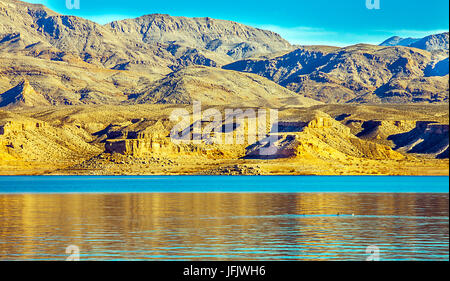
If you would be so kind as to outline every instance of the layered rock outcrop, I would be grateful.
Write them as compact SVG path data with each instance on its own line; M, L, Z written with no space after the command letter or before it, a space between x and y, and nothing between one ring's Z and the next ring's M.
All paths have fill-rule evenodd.
M249 122L242 125L236 121L225 119L223 124L232 124L226 133L202 133L211 137L193 141L193 124L187 124L185 128L193 142L183 143L173 142L168 133L174 125L168 117L174 106L135 105L130 106L98 107L76 106L53 110L49 108L8 111L0 110L0 171L4 174L46 174L50 173L119 175L124 174L254 174L324 174L443 175L448 174L448 110L446 106L359 106L321 105L315 107L316 111L310 108L290 108L279 111L278 131L268 125L273 130L260 141L254 141L247 132L242 144L218 145L211 140L226 136L234 136L240 128L249 128ZM212 123L204 120L200 127L209 127Z
M170 124L165 124L161 121L151 121L145 120L140 120L133 124L132 122L114 126L109 126L110 130L106 132L107 139L105 139L105 153L129 155L136 157L162 155L166 156L179 157L183 155L198 156L203 156L213 158L238 158L245 155L245 145L222 145L209 143L207 139L201 141L182 143L175 143L170 136ZM189 137L193 140L192 130ZM186 129L190 130L191 126Z
M0 135L5 135L13 133L17 133L22 131L40 129L47 127L46 123L42 121L16 121L10 120L8 121L1 121L0 124Z
M106 140L105 149L105 153L119 153L124 155L128 155L139 156L151 154L167 154L176 153L180 152L180 149L172 144L169 139L153 138L148 138L124 139L114 139Z
M277 137L277 141L272 144L275 154L270 157L275 158L280 158L319 159L331 159L342 160L350 157L374 159L404 159L403 155L393 150L388 146L360 139L351 133L351 129L332 118L323 112L317 111L312 119L304 126L300 132L279 133ZM264 147L264 145L256 145L249 150L248 156L257 157L258 151Z
M68 161L73 161L99 152L98 148L90 143L93 139L82 129L71 125L59 126L55 126L44 121L15 114L7 114L6 117L0 118L0 151L2 151L0 162L10 159L19 159L24 162L57 163L62 163Z
M356 157L374 159L404 159L403 155L394 151L388 146L364 140L359 138L352 134L350 128L344 125L324 113L318 112L314 119L310 121L304 131L304 135L301 136L302 141L297 149L297 156L312 154L321 155L329 158Z

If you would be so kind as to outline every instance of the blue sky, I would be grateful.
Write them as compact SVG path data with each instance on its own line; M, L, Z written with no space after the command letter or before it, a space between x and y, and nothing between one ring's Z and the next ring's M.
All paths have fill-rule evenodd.
M422 37L430 34L448 31L449 27L449 0L380 0L380 9L367 9L365 0L225 0L96 0L80 0L80 9L67 9L65 0L29 0L26 2L41 3L60 13L81 16L103 24L113 20L135 17L152 13L162 13L176 16L199 17L208 17L235 21L253 26L275 31L294 44L321 44L342 46L360 43L368 43L377 44L394 35L405 37Z

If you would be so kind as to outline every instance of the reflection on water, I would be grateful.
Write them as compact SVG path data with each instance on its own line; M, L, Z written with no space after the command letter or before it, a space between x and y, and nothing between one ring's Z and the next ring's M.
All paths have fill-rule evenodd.
M380 260L448 260L449 233L448 194L219 194L110 194L0 195L0 260L18 260L41 259L62 260L66 259L65 248L70 245L78 245L81 251L81 260L291 260L366 260L366 246L373 245L380 247Z

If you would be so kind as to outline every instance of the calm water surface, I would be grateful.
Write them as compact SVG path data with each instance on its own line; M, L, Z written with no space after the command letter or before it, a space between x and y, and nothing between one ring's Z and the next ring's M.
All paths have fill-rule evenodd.
M380 248L380 260L449 260L448 178L407 178L401 177L381 178L349 177L242 177L242 181L220 177L186 177L177 178L180 188L197 189L192 192L174 193L175 177L123 177L119 178L105 177L78 178L74 177L0 177L0 260L66 260L65 248L70 245L79 246L82 260L366 260L366 247L373 245ZM290 190L290 192L275 192L276 188L269 189L268 181ZM321 187L330 193L318 193L313 190ZM86 187L96 188L96 193L86 193ZM219 194L217 185L228 189ZM406 182L415 193L407 193ZM188 187L189 183L197 182L197 188ZM262 178L259 191L256 183ZM164 185L169 192L162 193ZM206 192L208 187L216 193Z

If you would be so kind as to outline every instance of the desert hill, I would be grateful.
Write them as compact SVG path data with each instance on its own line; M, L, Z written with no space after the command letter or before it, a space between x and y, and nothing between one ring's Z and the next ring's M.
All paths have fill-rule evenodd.
M78 59L69 53L55 53L39 52L38 57L31 57L21 52L8 53L3 53L0 57L0 95L14 87L26 79L32 86L35 91L45 97L50 104L55 105L98 104L116 104L127 100L126 92L139 87L144 87L153 81L159 79L162 75L126 71L112 70L84 62ZM7 103L1 105L6 107ZM57 54L56 59L52 58ZM27 49L23 52L31 51Z
M320 104L320 102L301 96L284 88L269 80L253 74L242 73L233 71L201 66L191 66L170 74L150 86L142 92L137 94L131 99L132 103L183 104L191 104L195 101L199 101L207 105L223 105L253 107L253 106L278 107L290 102L298 106L308 106Z

